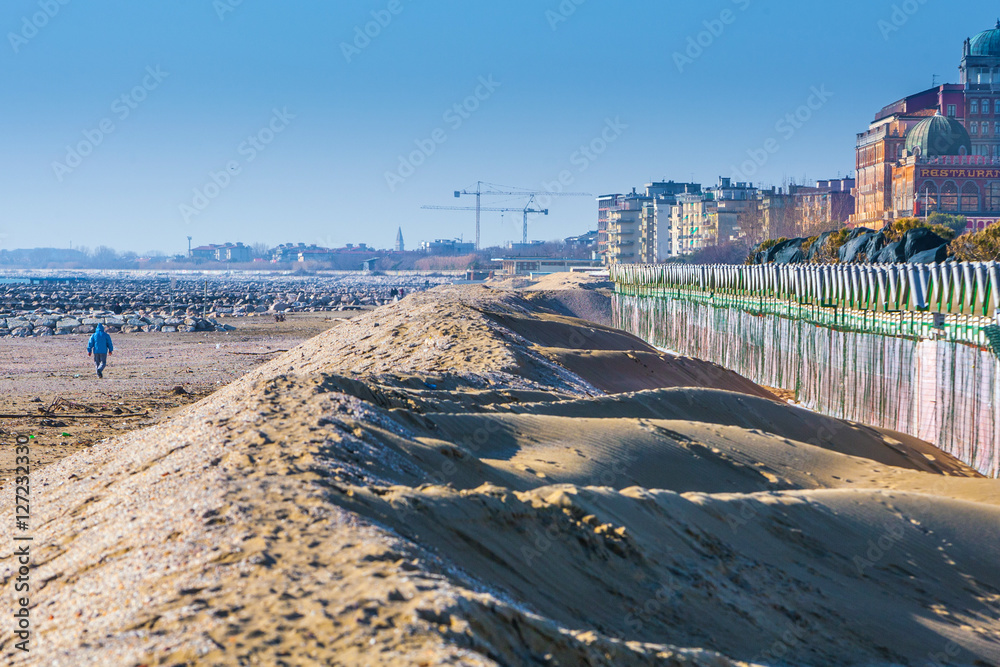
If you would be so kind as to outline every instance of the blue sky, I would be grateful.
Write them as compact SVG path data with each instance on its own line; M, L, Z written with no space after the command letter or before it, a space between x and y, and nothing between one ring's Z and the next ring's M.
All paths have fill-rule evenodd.
M2 134L0 248L107 244L120 250L182 252L190 234L196 244L228 241L392 245L399 225L411 249L423 240L474 236L474 213L423 211L421 205L473 205L473 198L454 199L452 192L482 181L526 188L555 188L596 194L625 191L655 178L709 183L740 170L756 183L773 184L847 175L854 168L853 141L881 106L938 82L957 82L963 39L995 25L1000 6L985 2L948 3L925 0L847 0L836 4L754 0L683 2L568 0L482 2L451 0L241 0L6 0L0 10L0 126ZM552 214L532 220L531 239L563 238L597 227L594 199L563 197L545 202ZM483 214L483 245L519 239L521 215ZM751 169L741 167L773 137L780 149ZM491 198L484 205L523 206L526 200ZM796 112L801 120L778 122Z

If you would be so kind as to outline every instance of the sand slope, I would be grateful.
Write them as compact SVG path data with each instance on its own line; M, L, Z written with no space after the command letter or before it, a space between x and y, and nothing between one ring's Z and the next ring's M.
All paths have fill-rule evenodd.
M68 665L210 664L479 665L924 665L991 665L1000 663L1000 482L985 479L924 443L825 418L768 399L766 390L709 364L662 355L630 336L573 320L509 291L456 287L410 297L311 340L165 423L88 450L33 475L35 556L33 618L37 634L31 655L17 653L6 633L0 640L0 655L11 664ZM14 570L8 539L0 543L0 577L8 587ZM625 355L616 362L586 360L586 356ZM611 386L650 390L613 396Z

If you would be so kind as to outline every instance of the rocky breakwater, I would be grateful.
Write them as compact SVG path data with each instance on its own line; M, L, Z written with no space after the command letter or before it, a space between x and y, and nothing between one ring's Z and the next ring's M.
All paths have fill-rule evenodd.
M208 319L197 317L178 317L159 314L145 315L138 313L133 313L118 315L71 315L41 314L36 313L28 315L21 315L0 319L0 336L24 337L35 336L47 336L71 334L92 334L98 324L103 324L109 333L172 332L224 331L233 331L235 327L220 322L215 319Z
M407 294L448 282L452 278L437 276L405 276L397 277L352 275L332 277L217 277L199 279L158 276L83 280L71 283L7 284L0 291L0 336L18 337L92 333L102 323L110 333L230 331L235 327L218 321L223 318L258 316L276 313L327 312L378 307Z

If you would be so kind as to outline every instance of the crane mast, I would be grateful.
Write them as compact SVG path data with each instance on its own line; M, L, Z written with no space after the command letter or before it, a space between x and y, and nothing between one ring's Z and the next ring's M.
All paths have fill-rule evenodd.
M483 184L493 188L501 188L505 186L496 186L477 180L475 191L468 190L454 191L455 199L464 196L476 196L476 223L475 246L476 250L480 250L481 228L481 214L484 209L481 204L483 196L510 196L514 197L529 196L529 202L523 210L523 225L522 242L526 244L528 236L527 229L527 214L532 213L543 213L548 216L548 208L543 211L530 209L532 203L536 196L594 196L589 193L561 193L532 191L513 188L507 191L496 189L483 190ZM426 208L436 208L441 209L445 207L422 207ZM463 210L458 207L449 210ZM523 209L508 209L513 211Z

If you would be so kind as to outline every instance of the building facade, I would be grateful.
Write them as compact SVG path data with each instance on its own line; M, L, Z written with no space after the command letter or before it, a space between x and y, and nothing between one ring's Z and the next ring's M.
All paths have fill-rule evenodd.
M597 224L598 240L598 253L600 257L606 259L608 248L608 227L611 211L617 207L620 199L625 196L621 194L611 194L598 197L598 220Z
M670 225L671 229L672 256L677 257L690 254L711 245L716 245L718 225L718 205L709 193L677 195L677 202L672 208Z
M795 206L795 216L799 230L798 235L807 237L838 228L848 221L855 211L855 202L853 193L857 180L849 178L816 182L816 187L799 187L794 190Z
M623 263L636 263L640 261L640 223L645 204L652 200L634 189L632 192L618 198L616 204L608 211L607 230L607 247L605 261L608 265Z
M436 239L433 241L425 241L421 243L421 250L427 254L438 255L465 255L474 253L476 251L475 244L456 239Z
M714 242L708 245L724 245L732 243L744 236L749 229L751 220L755 217L759 206L757 189L752 183L736 182L729 178L720 178L716 186L706 189L707 195L716 202L717 224L715 228L716 236Z
M857 182L853 193L856 200L856 212L850 218L851 225L878 228L903 214L913 215L918 197L907 193L906 187L919 188L920 160L976 156L982 161L971 160L969 166L991 167L1000 159L1000 20L996 26L965 41L959 69L961 83L941 85L902 99L880 110L867 131L858 135L856 147ZM936 116L951 120L962 126L968 136L968 144L958 147L959 153L949 155L947 147L931 147L934 155L907 152L908 136L915 128ZM935 180L928 177L926 201L933 204L934 209L922 208L925 214L935 210L945 211L945 201L950 207L953 200L952 186L959 188L958 211L949 208L947 212L961 212L961 185L954 179ZM948 187L948 194L934 201L932 186ZM981 198L979 210L967 212L976 215L991 212ZM967 205L972 206L972 185L969 186ZM940 128L933 136L942 138L946 133ZM904 173L897 176L896 168L904 169ZM985 197L981 188L979 197ZM985 183L975 183L976 188Z
M253 259L253 251L251 247L240 243L213 244L194 248L189 252L192 258L201 260L243 263L251 262Z
M894 218L928 215L934 211L967 217L967 230L975 231L1000 221L1000 158L970 154L972 138L963 125L955 119L938 115L921 123L909 133L903 155L893 169L892 201Z

